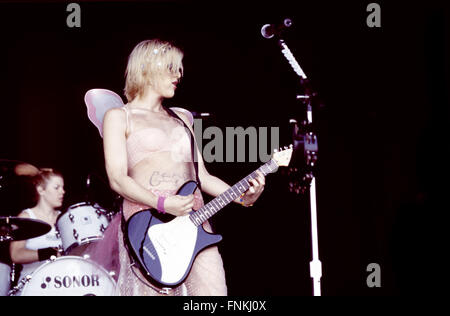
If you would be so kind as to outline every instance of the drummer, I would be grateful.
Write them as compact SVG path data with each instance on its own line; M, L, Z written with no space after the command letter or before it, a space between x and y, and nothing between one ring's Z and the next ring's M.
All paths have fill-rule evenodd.
M47 234L31 239L11 242L10 247L10 251L11 259L14 263L23 265L19 280L30 274L46 260L53 256L58 256L62 245L61 240L57 233L55 226L58 217L60 213L59 209L62 205L65 192L64 189L64 180L62 174L52 169L40 169L39 173L33 177L33 181L36 191L36 197L37 203L34 207L23 210L17 217L41 220L49 224L52 228Z

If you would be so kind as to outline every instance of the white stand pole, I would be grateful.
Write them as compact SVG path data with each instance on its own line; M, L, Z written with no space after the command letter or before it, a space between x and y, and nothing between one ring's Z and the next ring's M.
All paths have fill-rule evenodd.
M313 174L310 186L310 203L311 225L312 260L310 263L310 275L313 280L313 292L314 296L321 296L321 285L320 283L322 275L322 264L319 258L319 256L317 214L316 182ZM283 40L279 39L279 45L281 46L283 54L291 66L298 76L304 79L307 79L306 75L303 71L288 47ZM309 124L312 124L312 112L311 99L307 96L297 96L298 99L304 98L308 98L307 119Z

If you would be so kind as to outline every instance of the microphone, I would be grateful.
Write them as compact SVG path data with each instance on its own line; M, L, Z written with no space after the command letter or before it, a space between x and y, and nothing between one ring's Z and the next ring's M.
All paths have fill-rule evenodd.
M191 114L192 114L194 118L202 118L211 117L212 115L211 113L203 112L198 112L192 111Z
M265 24L261 29L261 33L263 37L269 39L281 33L287 28L291 27L292 23L292 20L288 18L285 18L282 23L278 24Z

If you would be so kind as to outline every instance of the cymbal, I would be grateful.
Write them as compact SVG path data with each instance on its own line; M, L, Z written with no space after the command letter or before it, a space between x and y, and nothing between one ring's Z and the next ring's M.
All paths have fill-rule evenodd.
M5 176L7 175L24 176L33 176L38 174L39 173L39 169L33 165L25 162L16 160L0 159L0 176L6 177Z
M51 229L50 225L40 220L24 218L14 217L0 217L0 242L5 241L13 241L24 240L34 238L48 233Z

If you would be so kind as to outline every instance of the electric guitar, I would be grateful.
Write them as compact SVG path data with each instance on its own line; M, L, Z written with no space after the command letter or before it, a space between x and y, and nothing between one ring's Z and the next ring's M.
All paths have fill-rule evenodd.
M168 214L160 214L152 209L144 210L136 213L126 222L126 238L128 250L144 276L150 282L159 287L173 288L179 285L187 278L196 257L202 250L221 241L223 236L208 233L203 229L202 224L224 207L239 197L250 187L249 180L258 177L255 171L206 204L197 211L193 211L188 215L176 217ZM270 173L276 172L279 166L288 166L293 152L292 145L288 148L275 152L269 161L257 169L265 176ZM178 190L177 195L185 196L194 193L198 184L194 181L188 181Z

